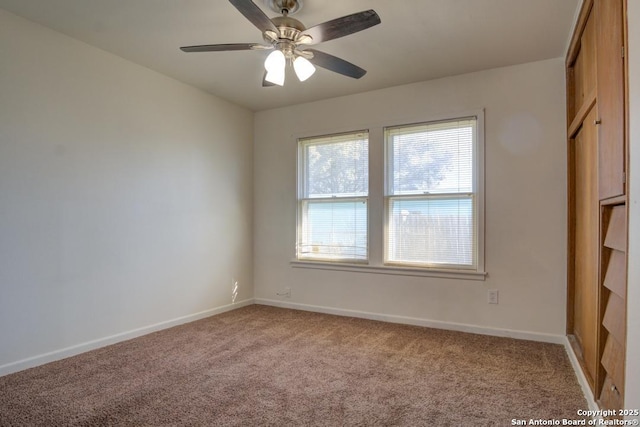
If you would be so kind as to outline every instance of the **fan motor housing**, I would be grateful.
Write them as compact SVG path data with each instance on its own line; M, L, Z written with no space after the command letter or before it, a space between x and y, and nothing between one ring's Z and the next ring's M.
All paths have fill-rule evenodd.
M304 25L299 21L293 18L286 16L276 17L271 20L278 29L280 34L280 39L292 40L296 40L299 34L306 29Z

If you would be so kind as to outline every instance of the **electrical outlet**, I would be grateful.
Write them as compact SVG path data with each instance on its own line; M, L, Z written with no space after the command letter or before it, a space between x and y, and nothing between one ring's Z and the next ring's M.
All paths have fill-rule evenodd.
M488 303L491 304L498 304L498 290L494 289L490 289L489 291L488 289Z

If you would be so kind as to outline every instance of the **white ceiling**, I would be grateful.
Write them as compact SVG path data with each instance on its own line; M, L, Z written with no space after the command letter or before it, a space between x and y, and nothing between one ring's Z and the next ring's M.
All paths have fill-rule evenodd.
M313 47L357 64L369 72L362 78L356 80L322 69L303 84L289 74L284 87L262 88L263 63L268 51L244 51L197 53L182 53L179 46L224 43L262 43L261 33L226 0L0 0L0 7L149 68L256 111L492 68L563 56L580 0L303 0L303 8L293 16L308 27L345 15L373 8L381 18L381 24L355 34L323 43ZM270 18L276 16L265 4L264 0L254 0Z

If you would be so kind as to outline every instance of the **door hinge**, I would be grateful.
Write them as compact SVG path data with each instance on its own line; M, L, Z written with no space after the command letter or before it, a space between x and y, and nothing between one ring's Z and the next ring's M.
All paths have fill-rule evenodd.
M622 183L625 184L626 184L626 171L624 172L622 172Z
M621 49L621 55L623 59L625 56L625 46L622 46Z

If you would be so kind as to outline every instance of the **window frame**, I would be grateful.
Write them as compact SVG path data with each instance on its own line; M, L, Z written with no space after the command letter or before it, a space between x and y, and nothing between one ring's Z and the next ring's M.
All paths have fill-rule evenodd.
M447 118L389 126L383 127L384 161L384 206L383 265L425 269L429 270L474 271L484 271L483 242L479 234L484 227L480 225L481 214L485 210L481 202L484 198L482 185L484 173L480 174L479 168L480 152L481 139L479 130L481 118L476 114L461 116L454 116ZM393 194L393 168L394 156L392 144L388 139L387 132L396 129L442 124L467 120L475 120L472 143L472 174L471 191L467 192L418 193L410 194ZM391 232L391 215L390 211L393 200L464 200L465 198L471 200L473 212L472 221L472 265L422 262L414 262L391 260L389 255Z
M366 195L362 195L338 196L332 195L324 197L308 197L307 192L308 180L304 145L308 145L304 141L311 141L315 139L329 138L353 135L364 134L367 146L367 163L368 179L370 180L369 172L370 166L369 149L370 151L370 133L368 129L361 129L352 131L329 133L319 135L296 138L297 159L296 178L297 182L296 219L296 231L295 260L299 262L350 264L357 265L368 264L370 257L370 228L371 230L369 202L370 190L369 181L367 181L367 191ZM330 203L333 201L340 201L358 203L364 203L366 207L366 245L365 258L361 259L352 258L308 257L300 257L301 236L303 233L303 222L304 210L303 206L312 202L323 203ZM329 141L325 144L332 144Z
M368 222L368 263L357 263L337 261L300 259L297 258L298 203L296 199L296 234L290 266L296 268L402 276L442 278L475 281L484 281L488 274L485 270L485 125L484 108L444 114L420 115L398 120L388 120L384 122L365 123L361 128L369 130L369 173ZM387 225L385 215L386 175L384 133L385 128L410 124L452 120L475 116L477 120L476 125L475 177L477 185L477 205L478 209L477 226L477 266L476 270L449 269L439 266L431 268L390 264L384 264L386 243L384 239ZM297 141L317 136L356 132L348 128L338 129L302 132L296 135L291 135L296 152L296 198L300 194L300 154Z

